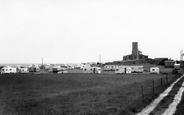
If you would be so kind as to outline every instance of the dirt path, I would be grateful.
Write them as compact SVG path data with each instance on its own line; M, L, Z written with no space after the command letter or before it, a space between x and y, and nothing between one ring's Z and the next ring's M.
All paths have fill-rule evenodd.
M178 90L179 89L178 84L179 83L181 83L180 86L181 86L182 82L184 79L182 79L184 76L182 76L179 78L168 87L162 94L160 94L158 98L157 98L149 105L139 113L136 115L157 115L162 114L162 113L168 106L173 100L174 96ZM174 87L174 91L173 89Z
M176 108L177 106L180 102L182 98L182 96L184 89L184 83L183 81L182 85L179 90L175 96L173 101L165 111L162 115L172 115L176 112Z
M183 110L184 106L184 92L181 98L181 101L180 102L176 108L176 112L172 115L183 115L184 113L184 108ZM184 86L183 87L184 89Z
M175 101L176 103L176 98L178 94L178 93L182 92L180 90L182 87L184 79L184 77L177 82L169 93L157 106L150 114L151 115L162 115L160 114L167 115L172 115L174 111L174 109L176 106ZM174 105L172 104L174 101Z

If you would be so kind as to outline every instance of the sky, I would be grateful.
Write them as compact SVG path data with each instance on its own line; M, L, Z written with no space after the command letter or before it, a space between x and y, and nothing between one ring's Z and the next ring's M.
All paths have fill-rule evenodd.
M0 0L0 63L41 63L43 56L44 63L72 63L95 62L99 62L99 55L101 55L101 62L109 62L122 60L124 55L131 54L132 48L132 42L138 42L138 46L144 55L147 55L151 58L156 58L165 57L175 59L180 59L180 51L184 49L184 0Z

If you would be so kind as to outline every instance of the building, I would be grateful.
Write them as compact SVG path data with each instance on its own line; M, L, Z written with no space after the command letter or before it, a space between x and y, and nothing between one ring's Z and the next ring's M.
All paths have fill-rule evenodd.
M165 67L168 68L173 68L175 63L175 61L165 61Z
M138 48L138 42L132 42L132 54L128 55L125 55L123 58L123 60L143 60L148 59L148 56L147 55L143 55L142 53Z
M180 67L184 69L184 61L180 61Z

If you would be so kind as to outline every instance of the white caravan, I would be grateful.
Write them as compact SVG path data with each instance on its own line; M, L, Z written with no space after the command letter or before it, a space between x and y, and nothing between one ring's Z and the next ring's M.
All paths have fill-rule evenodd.
M83 73L86 73L97 74L95 73L100 74L101 72L101 68L99 67L85 67L87 68L83 68Z
M80 68L80 69L87 68L91 67L91 64L89 63L81 63Z
M25 68L19 68L19 72L22 73L29 73L29 69L24 67Z
M134 73L143 73L144 70L142 65L139 65L135 66L130 66L131 68L131 72Z
M109 71L113 71L117 69L118 68L120 67L117 65L105 65L104 68L104 70Z
M122 73L126 74L131 73L131 67L123 66L118 67L120 68L115 69L115 73L118 74L124 74Z
M160 72L159 71L159 67L151 67L150 69L150 73L154 73L159 74Z
M59 73L57 74L62 73L68 73L67 69L65 68L61 68L61 66L56 66L52 68L53 73Z
M17 73L17 68L9 67L11 66L5 66L7 67L3 67L1 70L1 74L2 74L11 73L9 74L13 73L13 74Z

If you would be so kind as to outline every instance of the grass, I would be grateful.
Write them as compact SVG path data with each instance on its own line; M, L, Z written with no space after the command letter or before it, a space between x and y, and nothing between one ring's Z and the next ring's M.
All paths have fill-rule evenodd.
M2 105L0 108L2 108L1 113L5 114L32 115L63 115L78 114L82 115L91 114L100 114L104 115L111 114L134 114L147 104L159 93L168 85L163 81L165 85L160 86L160 78L165 78L165 75L148 74L136 75L126 75L90 74L71 74L42 74L38 75L34 74L30 74L0 75L0 105ZM153 78L155 81L155 93L156 94L152 95L152 82ZM142 85L144 89L145 100L142 100L141 89ZM169 75L169 80L171 83L174 79L173 75Z

